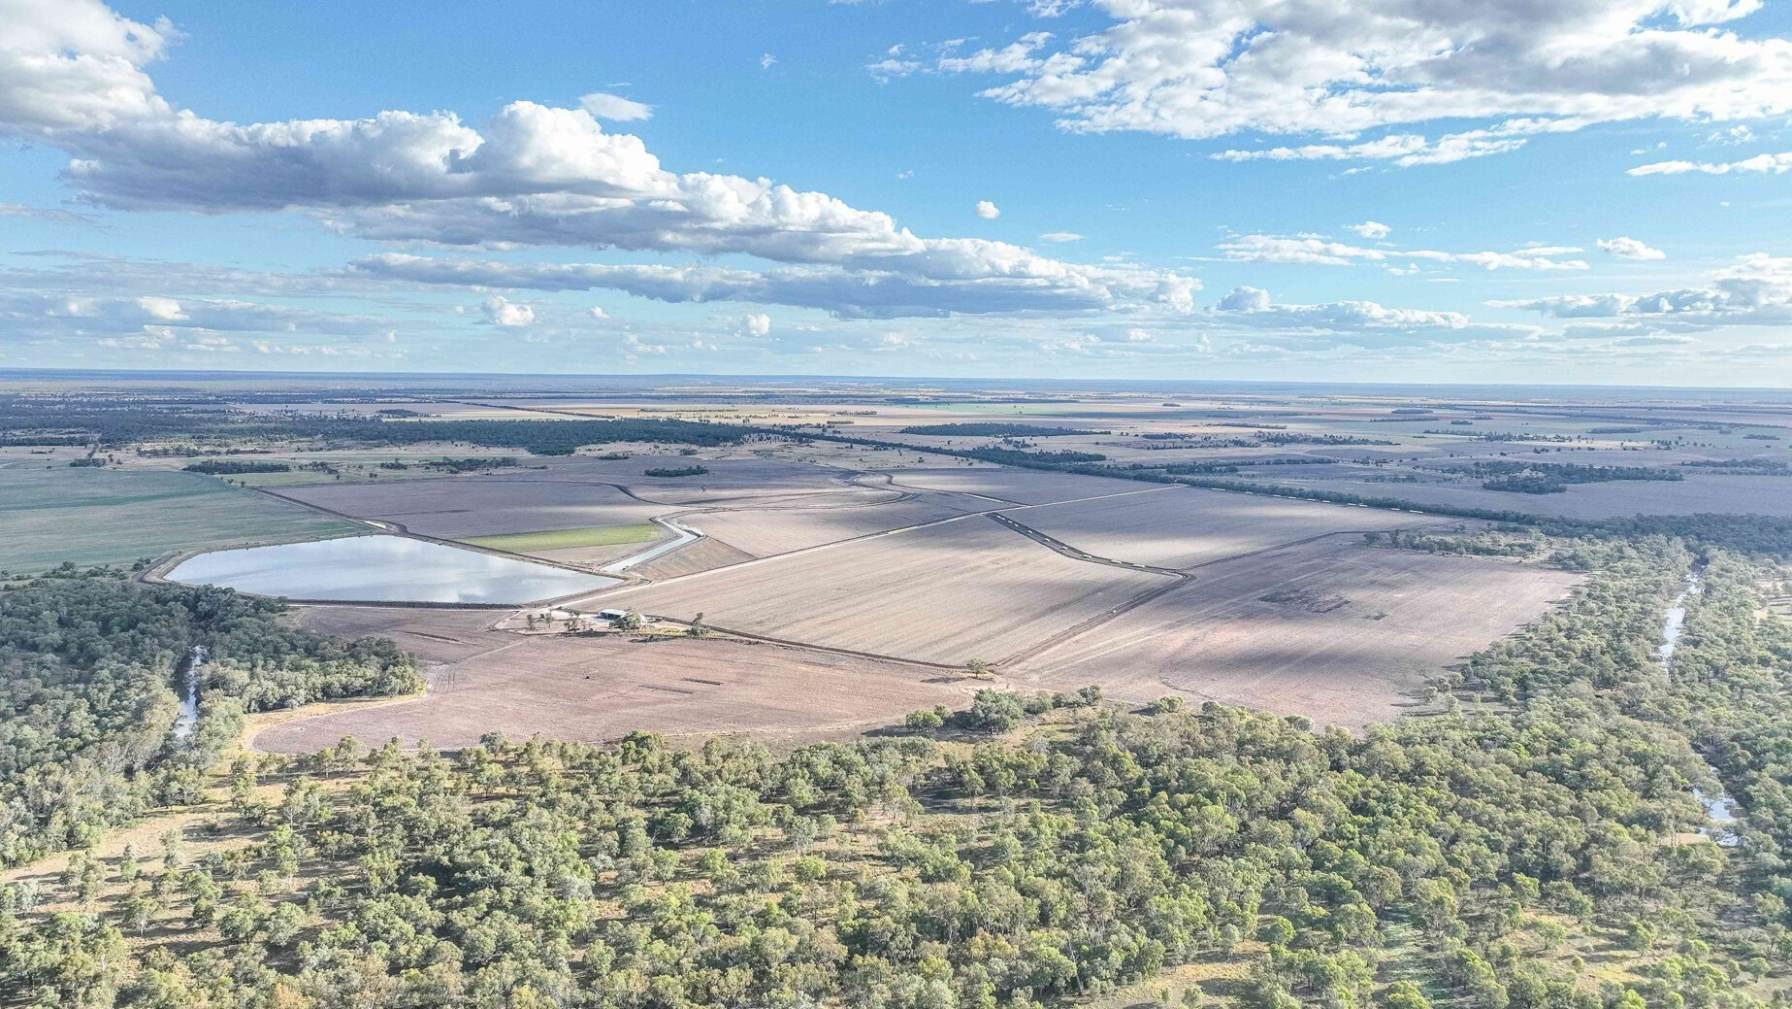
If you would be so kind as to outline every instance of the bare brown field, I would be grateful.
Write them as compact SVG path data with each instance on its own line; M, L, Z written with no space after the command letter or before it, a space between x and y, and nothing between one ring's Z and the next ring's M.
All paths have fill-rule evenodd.
M754 555L768 556L874 533L911 526L964 514L966 509L947 502L962 502L968 499L955 495L943 497L929 495L884 503L843 507L831 505L825 498L812 505L794 504L777 508L731 510L686 516L684 523ZM1000 506L974 499L978 511Z
M715 626L763 636L861 652L955 665L977 658L995 660L1106 611L1163 582L1166 577L1072 560L980 516L764 560L655 585L607 590L571 604L583 609L629 606L649 614L687 622L700 612Z
M624 460L609 460L596 456L576 456L556 461L549 472L556 481L621 484L643 499L658 503L689 504L826 492L849 492L855 490L849 482L850 472L752 455L717 458L674 455L636 455ZM701 475L665 478L645 476L647 468L676 469L699 464L709 471Z
M1552 601L1565 597L1580 577L1566 572L1499 561L1438 556L1419 552L1372 548L1341 539L1330 539L1207 566L1196 580L1005 672L1019 683L1059 690L1097 682L1116 697L1141 702L1171 693L1307 716L1318 723L1360 726L1396 715L1412 690L1440 671L1537 616Z
M599 526L638 524L671 510L668 506L637 501L623 491L602 484L569 482L532 474L525 477L471 476L409 481L395 484L330 484L283 488L281 495L342 514L394 523L415 534L451 539Z
M1145 493L1028 508L1008 513L1008 517L1077 548L1102 557L1177 568L1185 568L1335 532L1380 530L1436 524L1421 517L1394 512L1180 487L1166 487Z
M389 637L425 664L456 662L515 640L515 635L491 629L503 615L501 611L349 605L294 605L292 621L298 626L313 631L352 639L365 636Z
M1137 481L1044 471L989 467L964 467L960 468L907 469L891 471L895 485L901 488L933 490L981 496L1015 504L1043 504L1147 489Z
M362 707L282 723L263 730L252 741L257 749L273 752L314 752L348 735L375 746L395 737L408 745L422 739L440 747L466 747L493 730L514 737L539 735L602 742L638 729L685 737L749 731L804 739L840 737L899 722L908 711L937 704L962 707L971 688L967 681L935 675L917 667L762 643L715 639L666 639L642 642L616 636L592 637L513 637L510 643L433 671L429 693L416 700Z
M755 559L754 555L712 537L706 536L632 569L634 573L652 581L662 581Z

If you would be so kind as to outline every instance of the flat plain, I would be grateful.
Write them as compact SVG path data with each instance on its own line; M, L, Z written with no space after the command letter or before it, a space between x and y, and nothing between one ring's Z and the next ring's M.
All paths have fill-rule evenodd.
M507 535L637 525L671 509L661 505L639 501L624 491L601 483L554 479L534 473L520 476L475 475L384 484L321 484L281 488L280 495L335 512L391 523L411 533L445 539L468 540Z
M631 607L652 615L688 622L699 613L713 626L790 641L955 666L977 657L991 662L1118 605L1166 580L1161 576L1072 560L978 515L960 520L759 561L643 587L608 590L572 604L583 608Z
M963 706L971 689L966 682L907 665L754 642L723 640L670 639L644 642L617 637L508 636L505 642L430 670L428 694L415 700L371 704L281 723L259 732L252 745L268 752L313 752L349 735L375 747L395 737L407 746L423 739L436 746L466 747L493 730L518 739L535 735L591 741L613 740L633 731L652 731L675 737L741 732L806 739L843 737L899 722L907 711L936 705Z
M1564 571L1497 560L1463 558L1368 546L1341 536L1203 567L1197 579L1121 616L1100 629L1033 656L1008 672L1021 684L1065 690L1094 681L1118 697L1143 702L1169 693L1305 716L1319 723L1358 727L1396 715L1426 678L1527 622L1570 591L1581 579Z
M1092 554L1115 559L1183 569L1310 538L1340 533L1435 525L1435 519L1387 511L1171 486L1143 493L1027 508L1006 513L1011 519Z
M173 552L259 543L319 539L365 532L367 527L190 473L89 468L0 467L0 569L21 572L47 569L69 560L79 565L120 564Z
M685 524L754 556L769 556L866 535L945 519L966 513L949 501L963 499L918 495L874 503L860 503L851 499L838 504L825 500L810 504L794 503L779 507L716 511L693 514L683 520ZM979 511L1000 506L985 502Z

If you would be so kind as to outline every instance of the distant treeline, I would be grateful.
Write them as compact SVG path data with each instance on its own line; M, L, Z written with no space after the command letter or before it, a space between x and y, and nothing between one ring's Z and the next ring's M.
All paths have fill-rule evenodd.
M1046 437L1092 435L1099 432L1065 427L996 422L962 422L912 426L901 429L901 433L912 435L964 437Z
M682 467L655 467L644 470L644 475L659 478L674 478L705 475L709 472L706 467L699 465L693 465Z
M92 435L81 433L27 433L0 434L0 447L40 447L85 446L94 440Z
M1687 467L1709 469L1735 474L1758 475L1785 475L1792 474L1792 465L1784 461L1764 459L1728 459L1726 460L1700 460L1684 462L1680 465Z
M471 472L502 468L511 468L517 465L516 457L461 457L427 460L420 464L425 468L453 473Z
M734 445L756 429L738 425L702 423L668 419L566 420L517 419L405 420L301 414L259 414L224 408L209 409L153 407L129 401L117 402L88 398L46 399L0 395L0 430L58 429L92 433L71 436L107 447L163 439L232 438L247 440L312 440L380 446L396 446L446 442L524 450L539 455L570 455L582 446L621 442L657 442L704 446Z
M205 460L182 467L184 471L212 475L236 475L266 473L282 473L291 471L291 467L288 463L274 462L226 460Z
M1462 472L1485 479L1481 487L1489 490L1536 494L1558 493L1565 492L1568 485L1620 481L1682 481L1683 474L1675 470L1652 467L1630 466L1602 466L1578 464L1497 461L1484 461L1460 468Z

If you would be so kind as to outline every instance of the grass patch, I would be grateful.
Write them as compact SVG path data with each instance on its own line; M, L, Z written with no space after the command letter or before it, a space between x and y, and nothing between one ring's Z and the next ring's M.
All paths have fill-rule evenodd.
M16 467L0 468L0 569L18 572L45 570L68 560L78 565L120 564L173 551L326 538L367 531L362 526L283 501L230 486L214 478L183 472L56 468L43 469Z
M649 542L659 536L659 527L650 523L641 523L506 534L466 539L462 541L471 545L513 552L523 553Z

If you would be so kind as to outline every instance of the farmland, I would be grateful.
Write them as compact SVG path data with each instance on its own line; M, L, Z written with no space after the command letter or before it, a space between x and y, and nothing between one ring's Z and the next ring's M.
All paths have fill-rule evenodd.
M520 638L502 634L486 640L486 649L433 667L428 695L415 700L358 707L282 723L255 736L254 745L269 752L313 752L350 735L374 746L396 736L408 744L424 738L437 746L468 747L493 730L521 739L538 733L561 739L602 741L640 730L677 737L746 732L807 739L844 737L894 722L914 708L963 704L971 688L964 681L917 675L912 668L873 660L753 642L679 639L638 643L617 637L582 639L551 636ZM443 657L459 653L461 646L444 643ZM478 638L461 630L462 640Z
M173 551L234 546L250 543L324 538L366 531L361 525L227 486L214 479L194 474L167 472L122 472L99 469L40 468L0 467L0 569L24 572L49 568L68 561L78 565L121 564Z
M96 470L89 477L188 482L234 505L336 531L359 519L393 532L616 575L626 583L576 601L579 610L633 609L679 626L698 618L722 638L779 642L753 654L757 663L862 661L917 684L978 658L1005 684L1068 689L1092 682L1138 702L1159 690L1236 701L1355 727L1404 709L1432 675L1546 610L1575 584L1571 574L1509 559L1442 557L1363 545L1363 532L1480 530L1451 511L1559 516L1581 521L1705 511L1786 515L1792 478L1776 474L1792 414L1735 405L1419 400L1406 396L1102 393L1040 397L994 392L931 398L868 388L763 394L740 389L660 393L645 399L497 394L445 403L419 391L395 407L304 396L290 439L267 435L283 421L240 399L244 416L216 430L255 430L255 440L212 442L212 458L289 466L253 495L214 479L175 471L191 457L180 438L162 434ZM549 685L585 651L616 659L606 638L519 646ZM1515 493L1484 487L1480 472L1527 473L1574 468L1578 481L1556 493ZM353 438L425 419L471 441L420 442L404 431L358 446ZM445 643L408 628L413 616L366 625L429 657ZM1374 501L1374 508L1176 484L1180 481ZM473 666L462 683L502 674L505 690L529 692L526 669ZM513 630L483 627L464 648L516 644ZM609 692L605 709L644 710L644 694ZM403 729L427 736L431 706L406 711ZM618 440L569 446L567 431L613 432ZM1601 480L1602 466L1661 479ZM238 543L284 538L247 528ZM375 733L379 713L369 710L356 732ZM50 558L71 552L38 536Z
M1119 697L1144 702L1167 693L1304 715L1319 723L1358 727L1394 716L1429 677L1510 631L1567 594L1580 579L1566 572L1508 563L1364 547L1359 539L1342 537L1209 565L1196 580L1113 620L1099 634L1085 635L1023 661L1012 672L1018 683L1055 690L1096 681Z
M974 517L698 574L656 585L603 592L578 605L635 608L647 613L688 621L701 612L715 627L832 648L955 666L977 657L993 661L1056 630L1101 613L1154 586L1162 577L1077 562L1037 545L984 518Z
M1151 492L1041 506L1011 512L1012 519L1099 556L1184 569L1312 537L1430 524L1424 518L1401 513L1241 495L1170 486Z

